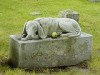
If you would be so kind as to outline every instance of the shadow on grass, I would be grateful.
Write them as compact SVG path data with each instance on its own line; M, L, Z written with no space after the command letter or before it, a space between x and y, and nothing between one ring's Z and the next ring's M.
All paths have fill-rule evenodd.
M84 69L88 69L88 63L87 62L89 61L84 61L76 65L68 66L55 67L45 68L40 68L28 69L24 69L26 68L22 69L26 72L33 72L34 71L36 73L50 73L50 74L54 72L64 71L68 71L72 68L70 67L74 67ZM5 58L1 58L0 60L0 64L3 68L3 66L7 66L12 70L16 69L17 68L13 66L10 60L6 57ZM23 68L18 68L21 69Z

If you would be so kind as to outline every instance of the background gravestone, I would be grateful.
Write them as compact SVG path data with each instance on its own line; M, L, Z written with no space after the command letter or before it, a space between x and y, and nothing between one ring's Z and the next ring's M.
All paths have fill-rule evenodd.
M78 23L79 21L79 13L75 11L68 9L66 10L60 11L58 15L59 18L70 18L76 20Z
M100 2L100 0L90 0L88 1L95 2Z

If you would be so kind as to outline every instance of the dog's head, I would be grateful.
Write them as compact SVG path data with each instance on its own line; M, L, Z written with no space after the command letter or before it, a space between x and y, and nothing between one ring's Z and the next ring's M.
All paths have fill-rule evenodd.
M46 38L45 33L44 35L44 31L42 27L38 21L32 21L32 24L31 23L30 28L31 26L32 25L32 30L30 30L33 35L32 36L33 38ZM39 37L37 37L37 36L38 36Z

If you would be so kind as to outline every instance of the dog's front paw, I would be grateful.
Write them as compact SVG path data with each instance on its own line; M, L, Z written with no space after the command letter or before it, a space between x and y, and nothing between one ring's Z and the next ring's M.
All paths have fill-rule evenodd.
M28 39L24 38L21 38L21 41L26 41Z

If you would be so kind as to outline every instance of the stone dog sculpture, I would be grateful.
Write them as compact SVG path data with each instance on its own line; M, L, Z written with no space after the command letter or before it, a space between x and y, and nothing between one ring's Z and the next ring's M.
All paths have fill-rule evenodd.
M25 23L24 25L23 32L20 38L22 40L38 39L40 38L43 39L48 37L52 35L51 34L54 32L57 32L60 36L73 37L75 37L81 35L81 29L79 25L75 20L67 18L38 18L33 20L32 20Z

